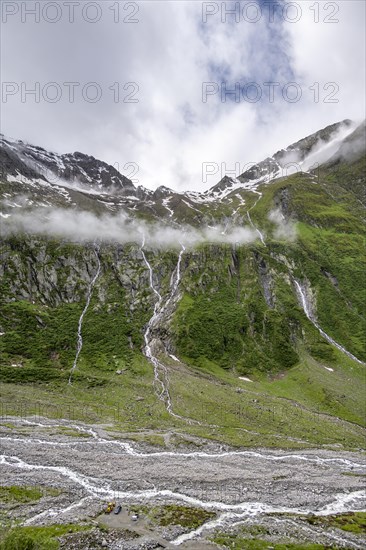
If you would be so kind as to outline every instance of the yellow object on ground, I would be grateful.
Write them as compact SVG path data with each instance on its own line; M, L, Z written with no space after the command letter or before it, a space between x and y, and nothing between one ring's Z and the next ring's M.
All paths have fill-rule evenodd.
M114 509L116 504L114 503L116 502L109 502L107 505L107 507L105 513L111 513L113 509Z

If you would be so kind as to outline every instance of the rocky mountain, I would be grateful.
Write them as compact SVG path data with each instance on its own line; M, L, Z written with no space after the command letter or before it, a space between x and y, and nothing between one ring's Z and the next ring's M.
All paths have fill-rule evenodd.
M239 385L252 384L267 403L275 398L298 399L304 406L320 408L326 414L361 423L356 396L365 366L365 208L365 126L344 121L325 128L250 168L234 179L226 176L209 191L178 193L161 186L154 192L135 185L111 166L81 153L58 155L35 146L3 138L1 146L1 206L2 238L0 342L2 379L7 389L20 387L24 398L31 386L38 400L71 384L69 391L85 398L87 390L97 400L110 393L111 408L115 406L112 393L129 388L121 407L134 426L139 423L131 405L141 398L138 419L158 425L169 417L173 422L203 423L202 402L212 404L238 398L244 390ZM219 437L236 442L230 427L236 424L233 414ZM57 231L40 230L37 221L53 217ZM298 437L298 426L276 426L276 432ZM310 420L305 429L310 442L317 439ZM109 224L112 237L97 233ZM143 226L139 240L122 234L137 234ZM73 219L77 221L71 232L66 226ZM119 215L124 214L124 226L118 226ZM210 412L217 425L217 409ZM19 222L28 219L27 231ZM326 442L326 428L319 439ZM262 431L267 423L257 420Z
M345 136L350 137L355 127L349 119L327 127L289 146L257 164L251 164L237 179L226 176L212 188L201 193L191 191L179 193L162 186L153 191L140 186L136 188L132 182L113 167L92 157L78 152L60 155L20 141L12 141L1 135L0 148L0 161L2 169L2 180L12 184L8 189L9 195L21 193L30 200L32 205L59 205L63 207L79 207L92 210L114 212L124 211L130 215L142 214L151 218L180 223L186 222L195 225L217 219L216 209L223 220L225 216L231 217L233 212L242 205L245 192L249 190L254 191L263 183L268 183L280 177L296 172L315 170L319 166L318 157L322 162L336 154Z
M55 184L60 183L80 185L85 191L93 189L114 194L121 194L125 195L129 193L136 194L136 190L131 181L121 174L113 167L90 156L77 152L70 154L59 155L45 150L43 148L23 143L22 141L12 142L2 137L1 160L5 175L23 180L36 179Z

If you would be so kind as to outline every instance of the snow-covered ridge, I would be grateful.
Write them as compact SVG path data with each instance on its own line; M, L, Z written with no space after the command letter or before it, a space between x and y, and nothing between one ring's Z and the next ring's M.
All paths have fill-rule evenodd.
M25 143L21 141L11 141L1 136L0 147L4 175L8 182L15 181L8 178L12 176L17 181L28 184L37 183L41 179L53 185L70 188L90 194L132 195L136 198L137 191L132 182L113 167L93 157L78 152L59 155L53 152L49 152L40 147Z
M177 206L183 204L187 207L200 213L200 206L221 202L229 203L243 191L257 192L259 185L269 184L278 178L287 176L296 172L310 172L334 156L341 147L343 142L356 129L356 124L346 120L327 127L278 152L234 177L224 176L218 184L204 192L188 191L181 193L176 192L163 185L154 191L149 190L141 186L135 187L132 182L113 167L91 156L78 152L60 155L37 146L20 141L13 141L0 134L0 158L2 162L4 179L9 183L22 183L34 188L51 185L55 192L60 193L71 203L69 191L75 191L86 195L108 205L110 209L124 207L130 210L136 210L140 203L146 208L153 211L160 205L162 215L169 220L174 221Z

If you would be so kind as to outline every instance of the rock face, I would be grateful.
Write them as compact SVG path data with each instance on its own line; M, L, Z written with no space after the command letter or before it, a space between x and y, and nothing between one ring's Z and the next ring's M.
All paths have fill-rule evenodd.
M277 152L274 155L255 165L240 175L238 179L244 183L259 179L267 182L276 177L286 175L286 165L293 163L301 165L306 158L311 154L320 143L329 143L340 131L352 128L352 123L349 119L329 126L291 145L285 149Z
M307 156L312 153L319 143L329 143L334 138L336 134L343 130L352 129L352 120L346 119L341 122L333 124L311 135L306 137L291 145L284 150L279 151L272 157L282 165L289 153L296 153L297 161L304 161Z
M84 209L114 211L124 211L131 215L141 215L173 222L197 225L227 218L236 207L243 205L242 198L247 190L256 190L260 184L268 184L276 178L286 176L289 170L301 171L312 154L322 145L335 141L335 150L338 146L337 138L341 133L347 137L341 142L338 153L334 156L334 151L330 153L330 157L321 161L352 153L357 156L364 133L364 125L351 132L355 126L349 119L329 126L297 142L256 164L252 164L236 179L225 175L220 182L210 189L202 193L191 192L177 193L162 185L153 192L141 186L137 187L114 167L91 156L78 152L60 155L21 141L14 142L1 135L0 146L1 176L4 181L22 184L15 187L16 192L32 196L32 201L37 205L37 187L41 186L43 199L47 199L49 193L49 203L60 202L60 206L80 206ZM353 153L357 141L358 146L357 153ZM217 209L212 208L214 202Z
M10 144L4 139L2 142L2 146L0 149L1 177L2 179L6 179L9 176L18 177L20 176L27 179L37 179L39 178L45 181L45 177L36 170L25 163Z
M131 180L122 175L113 167L90 156L77 152L70 154L59 155L55 153L48 152L42 148L20 142L11 142L3 137L1 141L1 152L3 161L3 176L9 175L32 179L41 179L55 184L64 182L85 185L115 194L136 194L136 189Z
M21 378L9 368L16 363L49 369L52 376L59 376L73 361L76 330L100 261L100 274L95 282L83 326L84 339L82 357L91 361L97 356L104 367L119 372L137 356L142 356L146 328L154 313L158 293L161 297L160 311L150 326L151 341L157 353L185 358L185 362L194 366L212 364L244 374L256 371L270 372L291 367L298 361L299 344L315 357L332 359L332 350L306 316L294 282L306 283L309 296L314 298L314 318L331 337L363 361L366 357L362 335L365 329L363 263L360 253L364 230L364 211L359 193L364 179L364 159L360 154L345 158L345 144L359 144L363 130L359 128L341 143L339 160L325 163L317 173L302 173L254 184L260 188L244 186L255 179L254 172L248 171L236 181L226 177L210 192L178 194L162 186L153 193L136 187L112 167L81 153L59 156L37 147L3 140L1 151L5 176L2 183L1 215L7 224L15 211L33 212L32 206L47 202L49 208L72 208L76 211L115 214L125 211L148 224L152 220L159 220L163 227L195 226L199 228L213 220L228 228L231 224L242 226L250 217L252 228L260 228L262 238L247 244L206 243L198 247L187 246L179 262L178 249L157 248L144 250L152 272L142 256L141 244L100 243L96 254L95 243L68 242L54 235L21 234L15 228L2 241L0 266L2 307L0 326L3 364L9 381ZM319 142L330 140L340 129L349 128L349 121L326 128L290 147L285 151L298 151L301 159L312 152ZM77 179L79 188L62 188L47 181L50 172L60 174L70 184ZM285 154L281 152L267 161L271 171ZM179 263L179 285L174 283ZM288 236L289 226L295 236ZM113 356L122 361L116 365Z
M317 169L286 176L278 172L288 155L305 160L323 143L349 125L347 121L318 132L248 170L238 180L225 176L217 186L204 193L175 193L162 185L154 192L135 186L110 166L82 153L60 156L21 142L3 141L0 217L4 231L0 246L0 371L2 399L2 466L13 487L21 478L21 491L38 486L62 489L35 502L8 503L9 520L31 518L30 526L87 522L95 527L59 536L60 548L151 548L167 546L194 528L181 522L182 510L171 512L172 501L187 504L187 496L202 503L190 520L224 513L228 544L266 533L266 546L282 541L328 544L360 545L359 535L332 530L322 533L309 514L361 507L362 455L339 449L361 448L364 436L362 383L366 359L365 276L365 162L362 126L341 142L337 153ZM138 227L135 242L83 232L84 224L112 225L126 218L125 228ZM72 233L40 228L55 213L61 230L71 210L77 220ZM123 509L120 515L102 516L102 528L93 522L103 511L103 500L114 500L117 494ZM238 523L238 503L248 504L244 533ZM219 237L211 244L206 236L195 242L191 235L211 235L213 222L219 226ZM38 226L25 233L18 224L23 214ZM304 517L280 516L284 509L303 511ZM168 524L161 522L164 503L169 503ZM151 233L158 236L153 245L146 239ZM186 548L198 548L196 537ZM120 529L124 513L128 529ZM145 516L147 531L139 532ZM227 510L233 511L230 529ZM224 533L219 533L218 544L222 544Z

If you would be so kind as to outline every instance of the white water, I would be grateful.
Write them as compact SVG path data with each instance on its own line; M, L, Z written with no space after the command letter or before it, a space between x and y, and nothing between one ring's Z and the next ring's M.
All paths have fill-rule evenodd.
M305 289L301 285L298 281L294 280L300 300L301 304L306 316L317 329L320 333L330 344L335 346L339 350L353 360L361 364L366 366L366 363L360 360L331 337L320 327L317 321L314 316L311 312L311 308L307 298ZM252 190L254 192L260 195L256 202L254 204L247 212L247 216L250 223L253 228L258 234L262 243L262 244L266 245L263 235L257 227L253 222L250 215L250 211L255 208L257 204L262 197L262 193L258 191Z
M143 249L145 244L145 239L143 236L142 244L140 250L144 261L149 271L149 281L150 287L157 298L155 303L153 315L147 325L144 335L145 346L144 351L146 357L154 365L154 386L162 388L156 391L159 399L163 401L169 414L175 417L191 423L192 421L174 413L169 388L169 380L167 367L154 355L151 332L154 327L173 298L176 294L181 278L181 264L183 255L186 249L182 243L179 255L177 265L171 277L170 284L170 291L168 297L164 300L154 285L153 272L151 265L148 260Z
M163 305L160 314L165 310L175 296L176 295L181 278L181 264L183 255L186 250L185 246L181 242L181 250L178 257L178 261L175 269L171 276L170 283L170 292L167 299ZM174 359L180 361L174 356L172 356Z
M162 203L164 207L169 213L169 217L172 218L174 216L174 212L168 205L171 198L170 198L162 200Z
M0 465L30 471L37 471L54 472L66 478L73 483L83 488L89 496L98 499L117 499L126 501L166 499L181 502L192 506L219 512L223 512L218 518L205 524L197 529L176 538L172 543L177 546L187 541L198 537L206 530L210 530L240 521L250 516L273 513L282 513L303 514L314 513L318 515L323 515L346 512L352 509L360 510L357 506L358 501L365 502L365 491L355 491L345 494L336 494L331 502L320 509L315 510L307 508L292 508L269 505L263 502L243 502L236 504L229 504L219 501L206 501L181 493L166 489L162 490L155 489L131 491L114 490L109 483L105 480L88 477L70 468L58 466L48 466L28 463L16 456L0 455ZM28 524L45 517L53 517L59 514L63 514L83 504L88 497L84 498L66 508L58 510L47 510L28 520Z
M52 508L46 510L30 518L24 522L24 526L30 525L40 519L50 517L56 517L60 515L68 513L68 512L85 504L85 502L92 498L89 496L83 498L79 501L68 506L69 507L56 509Z
M25 445L33 443L63 447L67 446L74 447L79 445L94 444L113 446L119 447L119 456L122 450L128 455L146 459L160 457L195 458L210 459L239 456L262 460L278 462L291 460L289 461L310 462L318 465L339 464L343 468L353 470L358 469L365 470L366 464L359 463L343 458L338 457L330 458L322 458L317 455L293 453L280 455L271 453L270 451L263 452L246 450L242 451L231 451L209 452L200 451L186 452L161 451L153 452L141 452L130 443L113 439L109 440L102 437L92 428L75 424L68 424L66 421L59 424L54 422L48 423L42 423L30 420L22 419L11 419L16 422L45 428L66 427L82 432L91 436L92 440L82 439L73 441L69 443L37 439L32 439L28 436L23 438L15 438L6 436L0 437L0 441L9 441L20 442Z
M252 191L260 196L258 198L252 207L247 211L247 216L250 223L250 224L257 233L263 245L265 245L265 242L263 234L261 232L253 222L250 215L250 211L255 208L255 207L259 201L262 197L262 193L258 191L252 190Z
M89 307L94 287L95 284L100 274L101 269L101 265L97 248L94 250L97 261L97 269L96 273L91 282L88 289L87 299L86 304L79 319L77 335L77 350L73 365L70 372L69 381L69 385L73 384L72 383L72 376L77 366L78 359L83 346L82 329L83 320L86 313Z
M301 304L305 314L310 321L317 329L320 333L328 342L350 358L358 363L366 366L366 363L360 360L338 343L323 330L319 325L317 321L311 311L311 307L306 295L306 292L299 282L294 279L294 281ZM253 222L250 216L250 212L256 205L262 197L262 192L254 191L260 195L254 205L247 211L247 215L251 226L255 229L259 236L262 244L266 245L263 235Z
M82 498L64 508L49 508L27 520L26 525L37 524L39 520L63 515L85 504L88 499L106 500L117 499L134 502L159 501L173 501L217 512L219 516L215 519L190 532L176 538L171 544L178 546L188 540L195 539L207 531L240 523L249 517L261 514L276 513L309 514L326 515L354 510L363 511L366 499L364 491L359 490L346 493L334 494L321 508L313 509L304 507L294 508L272 505L265 502L244 501L237 503L229 503L218 500L207 500L176 491L155 488L144 490L116 490L109 480L85 475L66 466L53 466L31 463L13 454L2 454L0 458L0 465L27 471L49 472L65 478L75 486L82 488L85 492ZM157 457L164 456L179 459L218 459L224 457L241 456L255 460L308 462L321 466L338 466L343 471L363 470L365 465L341 457L323 458L311 453L299 454L275 454L269 451L225 451L207 453L199 451L186 453L169 451L141 452L129 443L116 440L108 440L103 438L91 427L85 425L69 424L65 420L58 424L53 421L41 421L22 419L15 419L17 423L46 428L61 426L67 426L91 436L91 440L78 440L68 442L44 441L27 437L21 438L1 437L0 440L28 445L35 444L40 453L42 444L64 447L68 445L72 448L89 444L117 447L119 457L122 451L128 455L155 461Z
M296 280L294 281L302 307L306 316L317 329L320 333L328 342L350 358L355 361L362 365L366 365L366 364L360 360L338 343L323 330L319 325L311 311L311 306L306 294L305 288Z
M153 489L133 491L123 491L113 489L108 481L101 479L86 476L78 472L67 467L59 466L50 466L28 463L16 456L4 455L0 455L0 465L3 465L30 471L34 470L38 471L43 470L57 473L67 478L84 489L92 496L103 499L112 497L120 499L133 499L137 498L150 499L158 497L163 497L185 502L191 505L207 509L212 509L222 511L242 512L245 515L255 515L261 513L284 512L289 512L305 514L311 512L320 515L331 514L343 512L349 509L349 504L353 504L359 500L365 501L365 492L360 490L344 494L337 494L332 502L326 505L320 510L315 511L304 509L299 509L279 507L273 507L261 502L243 502L235 504L230 504L219 501L205 501L201 499L167 489Z
M161 302L162 302L162 297L155 287L153 281L153 273L152 268L146 257L145 253L143 249L145 244L145 238L143 238L142 244L140 250L144 261L149 271L149 285L157 299L155 303L153 315L147 325L144 335L145 348L144 349L145 355L149 361L154 365L154 385L161 385L161 391L159 395L159 399L164 400L165 387L160 378L159 369L161 366L157 358L153 354L152 349L150 344L151 340L150 336L152 327L159 315Z
M350 510L345 504L349 502L354 502L359 499L365 501L365 495L364 491L358 491L347 495L336 495L335 501L320 510L287 508L285 507L273 507L260 503L247 503L247 509L239 513L231 512L224 512L217 518L204 524L195 530L185 534L181 535L170 543L177 546L189 540L195 539L201 535L204 531L208 531L219 528L223 528L242 523L250 516L261 514L286 513L302 515L311 514L322 516L346 512ZM365 546L347 541L348 547L363 549ZM336 541L344 543L344 539L331 535ZM296 528L298 528L297 524L293 522ZM243 503L237 506L242 507Z

